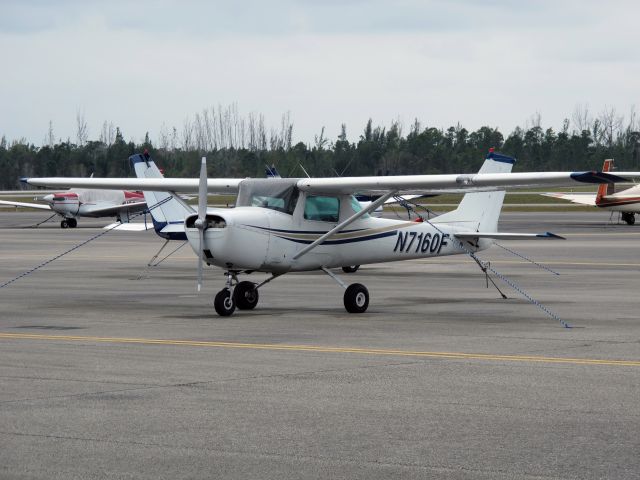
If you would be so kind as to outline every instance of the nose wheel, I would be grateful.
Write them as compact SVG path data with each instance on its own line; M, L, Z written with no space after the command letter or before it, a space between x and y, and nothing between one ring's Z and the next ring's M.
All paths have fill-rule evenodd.
M62 229L69 228L75 228L77 225L77 220L74 218L70 218L68 219L63 219L60 224Z
M232 315L236 308L236 304L233 296L231 291L227 287L219 292L215 297L214 302L214 306L217 313L221 316L228 316Z
M259 285L248 281L237 282L237 272L226 272L227 280L225 288L218 292L214 300L214 306L217 313L221 316L229 316L233 314L236 308L243 310L252 310L257 306L259 298L258 287L276 277L272 277Z

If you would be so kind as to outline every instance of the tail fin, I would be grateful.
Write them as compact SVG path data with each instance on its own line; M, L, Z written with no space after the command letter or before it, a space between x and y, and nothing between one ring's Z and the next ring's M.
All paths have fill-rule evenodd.
M457 209L434 218L433 223L454 223L473 231L486 232L496 232L499 218L505 194L504 190L484 192L471 192L465 194ZM491 151L486 157L485 161L478 173L510 173L516 160L507 156L495 153Z
M178 199L176 195L168 192L161 192L143 191L146 202L153 220L154 228L157 234L163 238L175 240L186 240L186 235L184 229L184 218L195 211L180 199ZM162 174L154 162L148 155L137 154L129 157L130 162L138 178L163 178Z
M281 178L281 177L276 168L273 164L271 166L265 165L265 172L266 178Z
M609 183L607 184L600 184L596 197L595 204L598 205L600 204L603 197L614 194L615 192L615 183ZM603 172L609 172L613 170L613 159L605 159L602 169Z

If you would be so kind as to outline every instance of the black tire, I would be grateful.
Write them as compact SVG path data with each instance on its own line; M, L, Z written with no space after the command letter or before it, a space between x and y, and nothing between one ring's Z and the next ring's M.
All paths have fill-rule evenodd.
M236 305L231 292L226 288L217 293L214 302L214 306L217 313L221 316L228 316L232 315L235 310Z
M69 224L67 220L65 219L63 220L62 220L60 224L61 228L65 229L69 227Z
M68 226L70 228L76 228L77 226L77 220L74 218L72 218L67 220Z
M628 225L634 225L635 223L635 216L633 213L629 213L626 218L625 220Z
M364 313L367 309L369 302L369 294L367 289L364 285L357 283L353 283L347 288L344 295L344 305L346 310L350 313Z
M255 284L248 281L244 281L237 284L233 294L235 303L238 309L243 310L250 310L255 308L259 299L259 294L257 289L255 289Z
M342 267L343 272L346 273L354 273L359 269L360 265L357 265L353 266L346 266Z

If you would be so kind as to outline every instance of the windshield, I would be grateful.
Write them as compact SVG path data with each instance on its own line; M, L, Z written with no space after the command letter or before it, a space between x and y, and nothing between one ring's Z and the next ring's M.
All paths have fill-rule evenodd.
M296 186L297 179L272 179L250 179L241 181L236 206L247 206L267 208L292 215L297 203L299 192Z

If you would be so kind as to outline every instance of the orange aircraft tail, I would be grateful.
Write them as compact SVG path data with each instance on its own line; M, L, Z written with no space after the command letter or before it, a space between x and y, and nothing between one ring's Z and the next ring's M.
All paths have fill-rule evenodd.
M596 205L600 204L603 197L614 194L615 192L615 184L611 183L606 184L602 184L599 186L595 201ZM602 169L603 172L610 172L613 168L613 159L605 159Z

